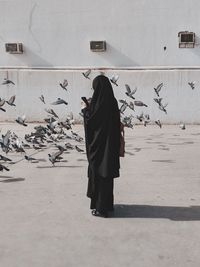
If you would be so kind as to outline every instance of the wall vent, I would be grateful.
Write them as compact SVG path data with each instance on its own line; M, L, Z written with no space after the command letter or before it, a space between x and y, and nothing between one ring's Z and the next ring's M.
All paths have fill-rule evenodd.
M11 54L22 54L23 52L23 44L21 43L6 43L5 46L6 52L10 53Z
M106 41L90 41L90 50L94 52L102 52L106 51Z
M183 31L185 32L179 32L178 36L179 38L179 48L194 48L195 44L195 33L193 32Z

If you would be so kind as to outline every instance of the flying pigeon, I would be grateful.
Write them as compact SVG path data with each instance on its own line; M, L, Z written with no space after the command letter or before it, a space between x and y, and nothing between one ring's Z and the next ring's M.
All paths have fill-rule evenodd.
M11 106L16 106L14 103L16 96L14 95L12 96L11 96L9 100L5 102Z
M22 117L18 116L18 117L15 121L19 124L25 126L27 126L27 124L25 124L26 117L24 114Z
M90 79L89 74L90 76L91 70L90 69L88 70L87 71L82 73L83 75L86 79Z
M15 85L16 84L12 81L6 78L5 78L3 83L1 84L4 85L11 84Z
M68 105L68 103L64 100L60 98L56 98L58 99L56 101L52 103L52 105L56 105L63 104Z
M155 89L154 87L154 91L155 91L157 96L159 97L159 93L163 86L163 83L160 83Z
M42 95L38 98L45 104L46 104L45 101L44 96Z
M118 86L117 82L119 78L119 75L113 75L110 80L114 85Z
M142 106L149 107L141 101L134 101L135 106Z
M64 79L63 83L59 83L59 84L63 89L67 91L68 82L67 79Z
M130 86L127 84L125 84L126 90L125 94L129 97L133 99L134 99L136 98L132 96L136 93L137 90L137 86L134 90L131 91Z

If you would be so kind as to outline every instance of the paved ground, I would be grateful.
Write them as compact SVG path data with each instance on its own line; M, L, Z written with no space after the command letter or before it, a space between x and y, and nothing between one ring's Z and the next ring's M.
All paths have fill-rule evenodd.
M0 180L0 267L91 267L95 266L100 267L134 267L199 267L200 263L200 163L200 126L188 126L184 132L177 126L164 126L161 130L156 126L150 126L146 128L139 126L133 130L127 129L126 134L126 157L121 160L121 177L115 180L115 215L111 218L98 218L90 216L89 201L86 197L87 177L87 164L85 155L75 151L64 155L64 161L56 164L56 167L51 167L47 154L55 149L51 147L34 155L40 161L36 163L28 163L22 160L23 155L10 154L9 156L18 163L9 166L11 172L1 173ZM20 135L24 135L25 131L29 131L34 126L29 124L28 129L21 126L8 124L0 124L3 134L8 129L13 130ZM73 129L81 134L83 130L82 126L77 126ZM32 154L34 150L29 150L28 154ZM79 146L84 148L84 143Z

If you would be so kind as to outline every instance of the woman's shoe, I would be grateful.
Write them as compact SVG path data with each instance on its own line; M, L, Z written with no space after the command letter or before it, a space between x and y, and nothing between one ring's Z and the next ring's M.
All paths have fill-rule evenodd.
M92 212L91 212L93 216L102 217L107 218L108 216L108 214L106 212L102 213L101 211L101 213L96 210L92 210Z

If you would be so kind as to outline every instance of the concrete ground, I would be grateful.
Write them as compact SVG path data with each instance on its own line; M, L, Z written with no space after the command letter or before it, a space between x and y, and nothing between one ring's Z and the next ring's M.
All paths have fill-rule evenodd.
M87 163L85 154L74 151L64 154L64 160L52 167L48 159L48 153L56 150L52 146L34 155L40 161L36 163L29 163L24 160L22 154L7 154L16 164L7 165L11 170L0 174L0 267L114 267L174 267L200 267L200 160L200 126L186 126L186 130L182 130L177 126L163 126L162 130L155 126L137 126L134 130L126 129L126 156L121 161L121 177L115 180L115 214L110 218L100 218L91 216L89 208L89 200L86 196L87 180ZM33 128L33 124L26 127L4 123L0 125L2 135L9 129L22 136ZM75 126L73 130L83 135L83 126ZM35 153L32 149L27 151L28 155ZM77 145L84 148L84 143Z

